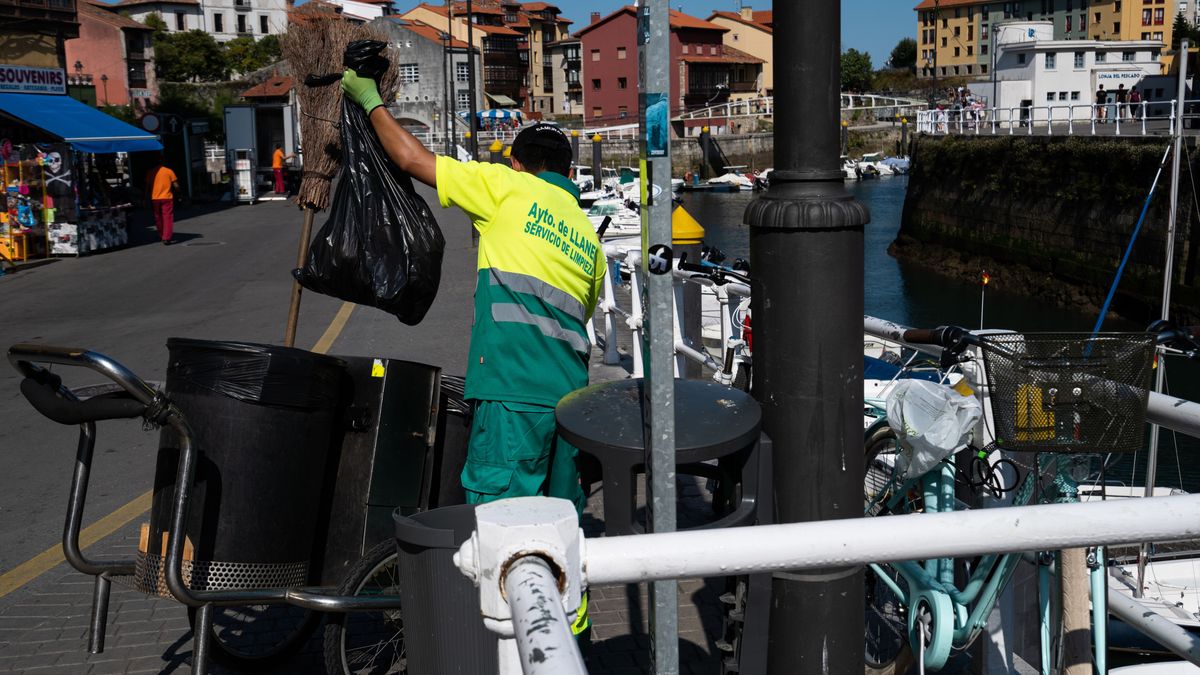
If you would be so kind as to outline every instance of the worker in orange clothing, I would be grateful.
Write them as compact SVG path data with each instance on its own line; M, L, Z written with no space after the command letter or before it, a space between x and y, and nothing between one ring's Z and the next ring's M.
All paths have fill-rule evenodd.
M294 158L294 155L285 154L280 144L276 143L272 158L272 167L274 174L274 180L275 182L274 191L279 194L286 194L286 189L283 176L284 161Z
M173 243L173 220L174 190L178 189L177 176L170 168L164 165L161 154L157 159L153 168L146 175L146 189L151 201L156 228L164 245L169 245Z

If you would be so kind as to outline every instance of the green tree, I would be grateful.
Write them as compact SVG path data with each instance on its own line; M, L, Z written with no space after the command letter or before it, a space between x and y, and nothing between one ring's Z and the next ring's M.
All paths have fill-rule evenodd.
M870 86L873 76L873 65L869 54L852 48L842 53L840 67L842 91L854 91L859 92L866 91Z
M1186 38L1192 39L1194 31L1194 27L1189 24L1182 12L1178 12L1175 18L1172 27L1172 39L1171 48L1175 50L1179 50L1181 39Z
M281 59L281 51L278 37L274 35L268 35L256 41L250 36L239 37L224 44L223 48L227 65L231 71L242 74L249 73L277 62Z
M917 47L915 39L907 37L900 40L891 52L888 63L889 68L899 69L902 68L915 72L916 67Z
M199 81L204 82L222 81L228 78L230 67L226 60L225 52L210 34L199 30L185 32L156 34L154 39L156 71L160 79L175 82Z

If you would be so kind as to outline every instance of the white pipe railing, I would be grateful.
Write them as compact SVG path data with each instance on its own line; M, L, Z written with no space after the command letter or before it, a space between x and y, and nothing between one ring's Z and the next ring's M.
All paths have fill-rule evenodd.
M620 364L620 355L617 349L617 333L620 322L632 333L631 347L633 364L633 377L642 377L641 339L645 318L642 312L640 282L637 270L641 260L641 251L636 249L625 249L607 242L604 246L609 271L605 278L602 297L597 305L604 317L604 364L610 365ZM673 317L675 358L675 376L680 377L684 358L690 358L713 370L718 370L722 364L708 354L685 342L682 327L690 318L683 315L680 294L684 284L693 283L709 290L717 299L722 345L726 345L740 328L733 323L731 313L736 307L739 300L750 296L750 286L739 282L729 282L717 285L710 280L676 268L673 273L676 290L675 312ZM629 310L623 309L617 292L620 273L623 267L630 271Z
M1033 133L1077 135L1084 133L1092 135L1106 134L1100 125L1110 124L1114 135L1148 135L1151 131L1147 123L1159 123L1164 127L1155 131L1159 133L1174 133L1176 117L1173 105L1166 114L1157 114L1168 102L1152 102L1143 101L1136 104L1111 104L1100 106L1093 104L1077 104L983 108L979 107L967 107L960 109L923 110L916 114L917 132L931 135L1000 133L1035 135ZM1110 110L1117 113L1109 116Z
M1200 636L1191 634L1181 626L1149 610L1138 601L1113 589L1109 589L1107 595L1108 608L1111 613L1177 655L1200 667Z
M480 560L494 560L507 565L513 558L501 554L506 550L522 550L531 555L577 545L581 547L580 567L557 570L567 578L566 587L597 585L832 568L883 562L1138 543L1143 540L1174 541L1200 537L1200 494L1162 498L978 509L952 512L838 520L583 539L577 530L563 541L528 541L524 547L509 539L482 537L484 519L493 517L490 510L476 513L481 526L454 557L462 573L480 584L481 602L486 608L498 588L508 588L507 569L481 569ZM523 503L506 499L500 526L525 528L537 524L539 507L551 505L543 498L522 498ZM517 642L522 663L533 662L532 645ZM529 609L527 604L518 606L510 595L506 598L512 618ZM548 500L567 517L574 513L572 505L564 500ZM563 602L556 586L544 590L550 604ZM529 504L532 523L520 518L523 505Z
M510 566L504 579L504 588L512 614L513 631L521 667L520 671L528 675L586 675L587 671L570 627L558 589L556 576L545 560L535 555L529 555L519 559ZM507 672L502 662L501 673Z

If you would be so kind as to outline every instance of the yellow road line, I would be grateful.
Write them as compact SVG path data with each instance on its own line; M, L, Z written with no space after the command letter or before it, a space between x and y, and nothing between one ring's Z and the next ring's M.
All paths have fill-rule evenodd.
M148 491L83 529L80 534L80 548L85 549L113 533L149 510L152 502L152 491ZM0 575L0 599L65 561L61 542ZM329 350L346 325L355 305L346 301L311 351L324 354Z
M80 548L85 548L110 535L135 518L149 510L152 499L152 491L148 491L82 530L80 534ZM61 543L53 546L0 576L0 599L64 561Z
M344 302L332 321L323 334L314 346L311 351L322 354L326 354L344 328L356 304L349 302Z

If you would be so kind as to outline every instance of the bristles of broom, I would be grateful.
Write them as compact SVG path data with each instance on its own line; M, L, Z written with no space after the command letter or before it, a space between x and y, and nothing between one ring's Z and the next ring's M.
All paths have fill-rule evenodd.
M305 87L303 81L307 74L321 75L341 72L344 49L350 42L361 39L388 41L387 37L364 26L351 23L332 10L330 6L318 1L311 1L289 11L289 28L281 43L282 54L289 63L295 83L300 114L299 119L304 151L304 167L301 181L295 200L301 207L319 211L329 207L332 181L341 165L342 151L339 128L343 92L337 84L321 87ZM388 57L391 66L378 83L383 101L393 100L398 82L395 59Z

